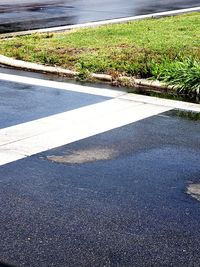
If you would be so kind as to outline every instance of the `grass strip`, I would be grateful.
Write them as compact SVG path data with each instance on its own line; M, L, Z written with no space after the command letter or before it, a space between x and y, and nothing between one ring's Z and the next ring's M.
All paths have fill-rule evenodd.
M121 24L84 29L62 33L37 34L6 40L0 40L0 54L23 60L62 67L81 72L83 76L91 72L110 74L114 77L125 76L134 76L138 78L153 78L173 84L181 91L199 92L200 76L199 78L200 54L200 13L189 14L157 19L148 19Z

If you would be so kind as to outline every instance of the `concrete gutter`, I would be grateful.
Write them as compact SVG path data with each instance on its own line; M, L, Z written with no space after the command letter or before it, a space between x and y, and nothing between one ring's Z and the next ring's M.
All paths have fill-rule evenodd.
M0 39L5 38L9 38L13 37L18 36L28 35L36 33L41 33L60 32L67 31L71 30L76 29L91 27L96 27L106 25L124 23L130 22L132 21L145 19L152 18L158 18L182 14L194 12L200 12L200 7L196 7L192 8L181 9L177 10L169 11L155 13L144 15L140 15L136 16L128 17L113 19L106 20L94 22L85 23L81 24L71 25L56 27L47 28L43 29L39 29L27 31L16 32L12 33L0 34Z
M168 91L172 89L172 87L166 85L158 81L149 80L145 79L137 79L133 77L122 76L115 78L110 75L106 74L89 73L88 77L99 81L106 82L110 83L114 85L119 84L129 85L129 87L148 88L154 88L154 91L159 92ZM33 63L15 59L1 55L0 56L0 64L16 68L38 72L48 73L62 75L70 78L74 78L79 77L82 73L62 68L54 66L47 66L35 63Z

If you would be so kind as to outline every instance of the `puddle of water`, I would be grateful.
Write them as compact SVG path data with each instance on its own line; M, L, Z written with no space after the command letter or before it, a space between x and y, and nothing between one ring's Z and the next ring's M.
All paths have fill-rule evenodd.
M200 201L200 184L192 184L188 186L187 190L187 194L188 194L192 197L199 201Z
M91 149L78 150L71 153L73 154L67 155L55 155L47 156L47 159L51 161L56 163L69 164L79 164L86 163L103 160L108 160L112 159L118 155L118 153L116 150L108 148L89 148Z

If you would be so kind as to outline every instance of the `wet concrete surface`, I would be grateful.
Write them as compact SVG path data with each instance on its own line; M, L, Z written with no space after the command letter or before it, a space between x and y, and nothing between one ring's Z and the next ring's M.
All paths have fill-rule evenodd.
M73 92L46 87L41 86L37 86L5 81L0 81L0 128L3 128L22 123L38 119L52 115L64 112L82 107L88 105L98 103L106 100L110 98L105 97L82 93ZM42 77L40 75L35 77Z
M40 1L36 0L3 0L0 4L0 33L17 31L48 27L68 25L103 20L137 15L146 14L177 9L199 6L199 0L167 0L163 1L157 0L126 0L122 1L118 0L94 0L96 1L88 0L48 0L50 1L44 0Z
M0 174L0 230L1 234L0 247L0 259L18 266L108 266L200 266L200 235L199 231L200 215L200 202L187 194L188 186L200 183L200 167L199 163L200 151L200 123L183 116L177 116L177 111L171 111L138 122L61 147L18 161L2 166ZM93 160L82 162L76 157L77 161L55 162L52 158L81 154L81 151L93 151ZM105 157L97 157L99 152L105 153Z

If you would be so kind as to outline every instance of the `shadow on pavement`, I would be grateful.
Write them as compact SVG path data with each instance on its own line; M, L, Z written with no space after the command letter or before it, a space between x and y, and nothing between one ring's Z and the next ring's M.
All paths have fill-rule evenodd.
M11 265L6 263L0 262L0 267L16 267L18 266Z

